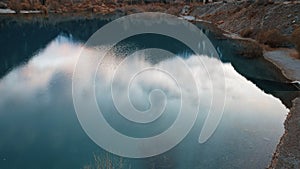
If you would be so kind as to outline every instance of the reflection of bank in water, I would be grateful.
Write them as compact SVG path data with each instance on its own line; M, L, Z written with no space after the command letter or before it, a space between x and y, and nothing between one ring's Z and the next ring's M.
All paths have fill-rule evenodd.
M279 98L289 109L292 105L292 100L294 100L294 98L298 97L298 92L300 91L300 87L298 82L282 82L273 80L269 80L257 78L249 77L246 76L247 79L251 81L257 86L265 92L271 94L276 97Z
M258 86L263 88L265 92L269 92L284 91L290 92L295 91L293 92L300 91L300 86L299 81L287 82L283 82L271 80L255 78L251 77L247 77L247 79L251 80L253 82Z

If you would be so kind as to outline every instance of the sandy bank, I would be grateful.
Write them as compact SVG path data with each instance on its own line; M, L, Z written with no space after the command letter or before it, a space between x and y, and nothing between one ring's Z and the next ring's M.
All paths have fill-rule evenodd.
M267 51L264 53L264 57L271 62L281 69L283 74L289 79L293 81L300 81L300 60L293 57L291 56L297 51L295 51L291 49L276 49L278 50L271 51Z

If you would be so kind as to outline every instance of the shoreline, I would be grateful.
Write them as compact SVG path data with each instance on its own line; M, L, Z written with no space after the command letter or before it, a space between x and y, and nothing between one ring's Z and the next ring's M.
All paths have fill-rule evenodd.
M297 97L297 98L293 100L293 105L289 112L285 121L284 124L285 131L278 144L274 153L270 164L267 169L288 168L295 169L300 168L300 159L299 140L300 130L299 126L300 116L300 97Z
M292 100L292 105L286 119L284 123L284 127L285 131L279 142L273 155L272 160L268 168L270 169L281 168L300 168L300 145L299 141L300 131L300 92L298 91L298 97ZM299 68L300 64L300 59L295 59L291 57L291 51L287 51L286 49L280 49L278 50L264 53L264 58L272 63L279 68L282 72L284 76L293 81L299 80L300 74Z
M291 49L282 49L278 48L280 49L276 49L273 51L265 51L264 54L264 58L271 62L281 70L284 76L292 81L295 81L300 80L300 60L292 57L293 53L297 52Z
M276 147L276 149L269 164L268 169L287 168L292 169L296 169L300 168L300 106L300 91L282 91L285 92L296 92L297 97L291 100L292 106L289 108L290 110L284 123L284 133L281 137ZM296 51L295 49L281 48L273 48L271 51L262 45L263 52L261 57L266 61L272 64L279 69L284 77L291 81L300 81L300 60L294 57ZM252 39L243 38L234 34L231 36L229 31L222 29L217 26L214 26L220 29L216 34L221 37L220 32L222 32L222 35L227 37L233 40L238 40L242 39L252 41L257 41ZM214 25L215 24L208 21L205 23Z
M281 169L283 168L296 169L300 168L300 106L300 91L293 91L296 93L297 97L291 100L292 105L286 119L284 123L284 133L281 137L276 147L276 149L269 164L268 169ZM273 48L271 51L267 49L262 45L263 52L261 57L266 61L272 64L280 70L283 76L284 76L291 81L300 81L300 60L294 57L297 52L295 49L283 48ZM230 37L232 39L248 39L236 35L232 36L225 35L224 32L231 32L216 25L216 27L222 31L224 36ZM252 40L256 41L255 39L249 39L251 42ZM211 21L207 21L208 24Z

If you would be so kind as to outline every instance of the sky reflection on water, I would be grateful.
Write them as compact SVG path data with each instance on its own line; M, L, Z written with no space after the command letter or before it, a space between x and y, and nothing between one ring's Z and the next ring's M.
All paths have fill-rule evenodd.
M59 168L72 167L79 168L90 161L94 152L101 150L84 134L76 117L72 103L71 82L74 67L83 45L79 43L75 43L63 36L59 36L27 63L12 70L0 80L0 131L1 135L0 146L0 168L18 168L26 166L30 168ZM198 144L198 138L209 108L212 91L218 92L219 87L212 89L210 77L217 87L222 73L220 68L216 67L218 60L204 56L197 56L193 55L185 59L185 63L189 66L196 80L200 95L200 112L195 125L188 136L176 147L163 155L171 159L171 168L222 168L254 168L263 168L267 165L283 131L283 122L288 111L279 99L264 93L252 83L237 73L229 63L223 64L226 84L226 96L224 113L220 125L212 137L204 144ZM174 120L180 101L176 84L159 72L151 71L144 74L131 85L130 94L133 104L139 109L143 110L149 107L148 97L149 91L154 88L162 88L170 99L166 108L166 114L149 128L128 122L116 115L110 115L115 111L106 88L110 85L110 81L113 74L113 69L101 68L97 71L96 84L96 94L99 104L104 111L105 116L114 128L123 133L137 137L144 137L157 134L169 126ZM134 71L141 65L151 65L148 61L137 55L126 64L125 68L117 78L118 83L122 88L122 80L130 71ZM179 75L177 80L185 80L185 76L179 74L183 72L176 61L171 58L157 63L171 68ZM202 57L207 68L216 71L208 77L201 68L198 57ZM119 62L119 58L111 57L110 64L115 64ZM194 91L183 88L182 91L192 95ZM86 69L95 63L87 61ZM82 78L86 78L89 83L89 75L82 74ZM83 97L91 98L91 93L85 93ZM119 97L125 97L127 93L122 91ZM196 100L186 100L192 105Z

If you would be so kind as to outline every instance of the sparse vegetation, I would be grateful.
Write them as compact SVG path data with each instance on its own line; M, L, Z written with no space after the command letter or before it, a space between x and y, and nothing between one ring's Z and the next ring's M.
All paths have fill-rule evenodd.
M240 40L236 43L241 47L238 47L239 51L237 53L246 57L261 57L263 54L263 50L261 46L256 41Z
M42 5L41 1L37 0L10 0L8 4L8 8L12 9L13 10L17 13L18 13L22 10L39 10L43 12L41 13L48 14L48 9L46 5Z
M295 29L292 34L291 36L291 40L294 44L296 48L296 49L300 55L300 27L296 29Z
M262 31L258 34L258 35L257 39L260 43L268 45L273 48L280 47L286 47L290 45L290 42L288 38L282 34L279 30L275 29L270 29L272 30Z
M247 38L252 37L253 33L254 33L253 28L246 28L244 29L240 32L240 34L241 36Z
M154 11L161 12L165 12L174 14L178 14L182 7L183 3L180 1L176 2L171 0L169 1L156 1L134 0L123 0L125 1L119 0L8 0L8 7L14 10L18 13L22 10L39 10L46 14L50 11L57 13L64 13L85 12L89 12L105 14L111 13L118 9L118 10L122 9L131 13L149 11L156 12ZM172 4L172 6L169 5Z
M10 0L8 4L8 7L15 11L17 13L19 13L21 9L20 0Z

